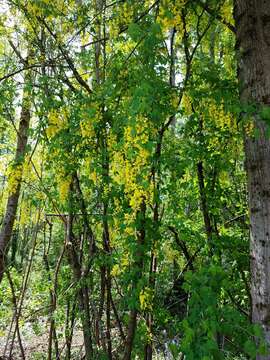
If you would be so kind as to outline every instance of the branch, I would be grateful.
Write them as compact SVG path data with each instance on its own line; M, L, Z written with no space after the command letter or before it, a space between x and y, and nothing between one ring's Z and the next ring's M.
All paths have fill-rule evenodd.
M0 82L4 81L2 80L7 80L7 79L16 75L23 71L25 71L33 68L40 67L42 66L39 64L31 64L33 65L29 65L15 71L11 73L7 74L0 78Z
M175 240L177 244L181 249L182 250L185 257L188 263L189 268L192 270L194 270L194 267L192 261L192 255L191 257L185 243L180 239L178 233L174 227L172 226L168 226L168 229L174 234Z
M250 316L250 314L244 309L243 309L237 300L235 300L231 292L227 289L226 291L228 294L231 301L238 311L242 313L244 315L249 318Z
M16 46L9 37L8 40L8 41L11 47L17 56L20 60L22 64L27 65L28 63L27 59L24 59L20 52Z
M27 65L8 74L7 74L0 78L0 82L1 82L22 72L28 70L35 68L40 68L43 66L48 66L52 68L54 68L56 65L52 59L51 59L46 62L42 64L38 63ZM27 63L27 60L26 61Z
M143 18L158 4L160 0L157 0L145 11L139 16L134 20L134 23L136 23L140 21ZM85 48L89 46L90 45L103 41L109 40L109 37L107 37L105 38L89 42L82 47ZM122 28L120 30L118 33L118 35L122 34L123 33L128 29L129 25L130 24L126 25Z
M236 33L236 30L234 26L223 18L222 17L222 16L218 14L215 10L211 9L208 5L201 0L196 0L197 3L210 15L219 21L224 25L230 30L234 33Z
M224 223L224 226L227 226L231 223L244 218L246 217L246 214L243 214L239 215L229 220Z
M56 42L58 48L62 54L74 76L79 84L90 94L92 94L92 91L87 82L84 80L83 79L77 70L72 60L69 56L67 52L59 42L57 36L50 28L46 22L46 21L38 17L39 21L44 25L49 33L54 39Z
M185 17L186 16L183 12L182 17L183 24L184 30L184 34L183 39L184 47L186 62L186 70L185 77L183 83L183 85L180 91L178 102L178 106L179 106L182 100L183 95L188 82L191 75L191 72L192 62L195 55L196 51L200 44L203 38L209 29L212 23L210 20L207 25L203 31L198 37L197 41L193 48L191 52L190 51L188 45L188 38L189 36L187 31ZM165 132L173 122L175 115L171 115L168 121L164 125L162 128L162 132Z

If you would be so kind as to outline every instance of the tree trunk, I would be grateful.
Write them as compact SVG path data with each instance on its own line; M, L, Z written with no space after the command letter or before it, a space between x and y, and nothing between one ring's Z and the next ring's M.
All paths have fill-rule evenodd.
M68 244L67 249L68 260L71 267L72 267L74 280L78 284L78 302L81 320L84 340L85 355L85 359L89 360L93 359L94 355L92 339L91 328L91 319L89 305L89 298L88 289L83 280L82 273L82 268L79 259L78 252L76 248L76 244L75 237L73 233L73 215L70 211L67 221L67 230L66 228L67 244ZM73 190L71 186L70 192L72 193Z
M267 133L267 124L259 117L260 111L253 117L257 135L253 136L246 135L245 140L246 168L247 168L248 184L250 219L251 274L252 320L254 324L260 324L263 328L265 340L270 344L270 139ZM267 107L270 112L270 36L270 2L266 0L235 0L236 46L239 58L238 73L241 99L243 103L255 103L258 108ZM264 356L257 354L257 360L270 359L270 355Z
M135 260L133 266L135 273L132 285L132 291L133 297L135 292L141 279L143 274L144 260L144 249L146 233L145 228L145 222L146 206L145 201L143 201L140 210L137 215L138 221L139 222L137 234L137 247ZM132 352L134 339L136 331L137 324L138 308L139 305L137 303L137 307L130 310L129 320L124 353L123 360L131 360L132 356Z
M20 121L18 130L17 145L16 152L14 160L14 171L16 171L16 180L12 189L8 197L5 214L3 220L2 226L0 234L0 283L2 279L5 269L5 254L11 239L12 235L13 227L16 215L17 210L22 178L22 168L27 145L29 125L30 123L30 102L28 98L29 94L26 88L28 85L27 83L30 79L30 74L27 74L25 80L26 86L23 92L23 99L21 112L20 117Z

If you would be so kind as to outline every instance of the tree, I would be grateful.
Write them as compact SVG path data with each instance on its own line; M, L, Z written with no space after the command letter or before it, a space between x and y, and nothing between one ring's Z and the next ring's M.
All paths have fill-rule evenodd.
M22 96L22 102L20 118L17 136L17 145L15 157L12 166L11 173L9 179L9 193L7 203L0 234L0 283L3 277L5 269L5 265L6 253L9 246L12 235L13 227L16 216L18 205L23 174L23 167L26 155L28 135L30 123L30 116L31 105L29 88L29 84L31 77L31 73L27 72L25 78L25 85ZM27 64L29 60L29 56L25 63Z
M12 160L17 156L13 138L18 137L12 122L18 112L22 91L21 82L26 82L25 94L31 92L31 128L28 133L27 160L24 164L24 176L19 178L22 196L17 196L17 216L13 212L14 231L9 233L12 254L6 246L6 273L0 284L0 325L7 344L3 350L16 358L14 343L18 342L23 355L24 324L31 326L34 332L48 334L47 357L59 359L65 351L66 360L81 357L72 345L79 330L83 332L81 356L87 359L134 359L152 360L168 351L176 358L197 359L254 358L257 349L252 337L260 331L250 323L249 270L249 244L242 136L238 118L241 111L237 82L232 11L232 0L146 0L110 1L102 0L38 0L5 0L7 15L1 15L0 47L1 76L0 83L0 123L2 132L0 138L0 174L3 178L0 188L0 221L4 222L10 187L4 180L9 176L12 185ZM28 43L32 44L34 56L26 63L23 56ZM40 317L48 319L49 329L40 321Z
M243 111L245 118L251 118L254 123L254 134L245 134L245 143L246 165L248 181L250 228L251 274L252 318L253 323L263 326L265 340L270 344L270 260L270 191L270 184L269 180L270 174L270 144L268 128L270 97L270 78L268 70L270 63L270 48L269 37L270 15L270 3L262 0L255 1L235 0L236 45L238 60L240 95L244 109L250 105L254 110ZM270 356L257 355L257 359L270 359Z

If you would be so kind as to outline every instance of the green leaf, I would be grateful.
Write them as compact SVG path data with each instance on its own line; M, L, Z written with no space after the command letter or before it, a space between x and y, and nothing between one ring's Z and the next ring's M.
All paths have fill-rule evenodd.
M137 41L140 39L141 35L141 30L140 26L136 23L131 23L128 28L128 32L132 40Z
M269 122L270 120L270 107L268 106L263 106L259 114L262 120Z
M256 345L253 341L249 340L247 340L244 345L244 349L245 351L252 359L256 357L257 350L256 349Z

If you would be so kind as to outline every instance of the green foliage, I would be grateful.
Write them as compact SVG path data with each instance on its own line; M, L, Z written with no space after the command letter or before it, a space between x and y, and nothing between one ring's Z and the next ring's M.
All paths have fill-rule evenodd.
M256 354L256 346L252 340L253 332L247 318L238 312L235 308L235 304L227 301L226 296L230 289L230 283L223 268L215 264L208 264L207 268L204 268L199 272L195 274L187 274L185 288L190 294L189 309L189 313L187 317L182 323L184 336L181 346L181 350L186 353L189 359L203 358L216 359L224 359L226 353L235 352L235 347L242 350L249 358L253 358ZM224 347L224 341L228 342L226 351Z
M69 360L68 347L71 337L89 339L91 334L92 349L85 343L80 354L81 343L71 348L71 358L79 359L85 351L87 360L123 357L128 341L132 342L132 358L143 359L148 346L159 360L166 348L175 359L185 356L186 360L239 359L254 358L257 350L253 337L261 338L261 330L249 324L249 251L246 183L242 145L242 128L246 129L255 109L254 105L240 106L237 81L234 37L219 19L232 20L232 1L209 1L209 14L199 3L182 0L170 1L118 1L107 4L103 1L44 0L29 0L24 5L21 1L6 2L6 19L1 20L0 75L0 134L1 216L2 221L8 197L7 182L18 136L16 128L22 106L21 85L27 72L27 100L31 105L31 126L21 184L21 193L11 246L6 258L16 290L17 301L22 301L21 329L38 337L46 332L51 333L51 343L45 344L55 357L58 347ZM1 339L6 334L13 308L10 286L5 275L0 288ZM261 118L268 122L269 110L266 106L260 113ZM31 359L44 359L44 352L32 352ZM238 121L242 113L246 114L247 121ZM22 60L29 49L31 58ZM19 46L11 45L15 38ZM263 352L263 342L259 346Z

